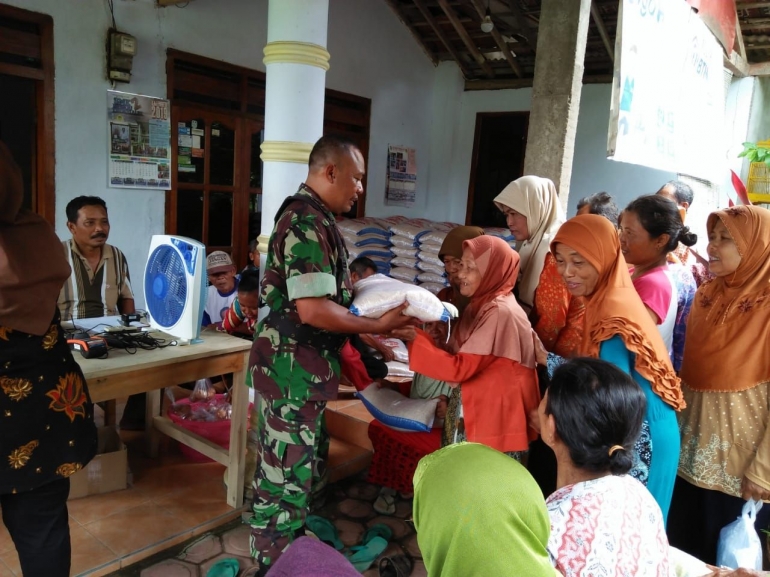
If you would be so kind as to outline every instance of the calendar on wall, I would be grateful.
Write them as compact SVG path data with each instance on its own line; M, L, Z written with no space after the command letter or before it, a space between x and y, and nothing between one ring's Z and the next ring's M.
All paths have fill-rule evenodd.
M108 113L108 178L110 187L123 188L146 188L166 190L171 188L170 168L171 150L170 105L169 100L109 90L107 95Z

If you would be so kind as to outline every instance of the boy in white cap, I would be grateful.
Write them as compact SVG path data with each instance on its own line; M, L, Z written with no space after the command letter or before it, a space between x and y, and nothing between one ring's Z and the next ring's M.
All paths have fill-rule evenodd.
M209 284L202 322L203 327L215 326L219 328L224 317L237 295L238 277L236 273L236 269L230 256L222 251L215 251L207 256L207 271Z

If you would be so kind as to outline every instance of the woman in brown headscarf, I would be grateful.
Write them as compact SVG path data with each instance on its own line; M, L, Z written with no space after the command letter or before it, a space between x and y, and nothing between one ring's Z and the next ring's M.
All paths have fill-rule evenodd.
M448 281L451 285L438 293L438 298L444 302L449 302L457 307L460 317L470 300L470 299L462 295L455 276L461 263L464 241L484 235L483 228L472 226L462 226L452 229L446 236L439 250L439 258L444 264Z
M667 350L657 329L634 287L624 258L621 252L618 235L613 225L604 217L590 214L575 217L562 225L550 246L556 260L558 269L572 295L586 297L585 329L578 354L610 361L630 375L641 386L647 400L646 421L649 427L652 444L652 456L646 485L660 506L665 520L670 506L679 455L679 433L675 413L684 407L679 380L674 371Z
M672 544L710 563L715 563L716 546L720 529L740 515L744 498L770 500L770 329L770 211L756 206L739 206L712 213L707 220L709 269L716 278L701 285L696 294L688 321L681 374L687 407L681 414L682 450L669 531ZM756 529L768 529L770 506L766 504L757 516ZM767 535L760 531L759 535L765 540Z
M59 240L51 227L42 217L22 208L23 190L21 173L4 144L0 143L0 360L0 505L3 521L16 545L23 575L69 576L71 553L67 506L69 476L89 462L96 450L96 435L92 406L81 370L73 358L60 327L57 299L62 284L70 274Z

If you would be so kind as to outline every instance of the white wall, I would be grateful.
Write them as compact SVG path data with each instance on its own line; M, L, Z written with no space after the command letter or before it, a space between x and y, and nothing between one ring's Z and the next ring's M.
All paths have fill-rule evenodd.
M443 106L434 106L433 135L433 160L431 166L430 196L443 196L444 202L431 206L430 218L464 222L472 156L476 117L479 112L525 111L530 109L532 89L461 92L462 79L456 66L452 62L439 65L433 102L444 102ZM570 215L575 212L579 198L604 190L612 194L621 208L640 195L657 191L663 183L674 178L674 174L625 163L615 162L606 158L606 145L609 122L610 96L611 85L585 85L582 92L569 201Z
M430 156L430 111L434 68L406 29L382 0L330 0L329 47L332 65L326 80L330 88L372 98L368 214L379 215L398 213L423 214L426 206L427 175ZM54 20L56 147L56 228L61 238L68 238L64 210L68 201L81 194L99 195L107 202L112 223L110 242L125 251L132 274L139 307L143 305L142 275L151 235L164 232L165 196L162 191L114 189L107 187L107 165L106 92L110 87L105 75L105 35L111 24L105 0L0 0L4 3L51 15ZM117 90L166 97L166 49L170 47L258 70L264 70L263 51L267 35L267 0L193 0L184 8L156 8L154 0L114 0L117 28L136 36L138 48L130 84L118 84ZM418 182L419 204L412 211L384 206L386 148L389 143L417 147L422 179Z

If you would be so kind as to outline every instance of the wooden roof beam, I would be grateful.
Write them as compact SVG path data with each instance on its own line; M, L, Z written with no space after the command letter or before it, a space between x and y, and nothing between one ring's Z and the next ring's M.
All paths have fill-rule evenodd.
M499 31L496 25L492 30L491 34L504 56L510 66L516 75L520 78L523 76L522 70ZM482 20L485 16L485 10L480 0L471 0L477 12Z
M166 7L175 5L186 4L192 0L157 0L157 5L160 7Z
M513 19L519 30L518 31L525 39L534 53L537 48L537 42L538 32L536 27L531 27L529 24L530 20L519 7L516 0L508 0L508 5Z
M461 71L464 77L467 79L471 76L467 68L444 33L441 29L436 20L425 4L424 0L413 0L415 4L427 22L431 27L436 35L452 57Z
M601 15L599 8L595 0L593 0L591 4L591 13L600 36L612 62L614 63L614 48Z
M420 47L421 47L432 63L436 66L438 65L438 58L431 52L430 52L424 43L421 36L407 17L403 13L399 6L398 0L384 0L403 24L408 28Z
M452 8L448 5L447 0L436 0L460 36L470 53L488 77L492 78L496 75L485 58L475 45L465 29L458 19Z

